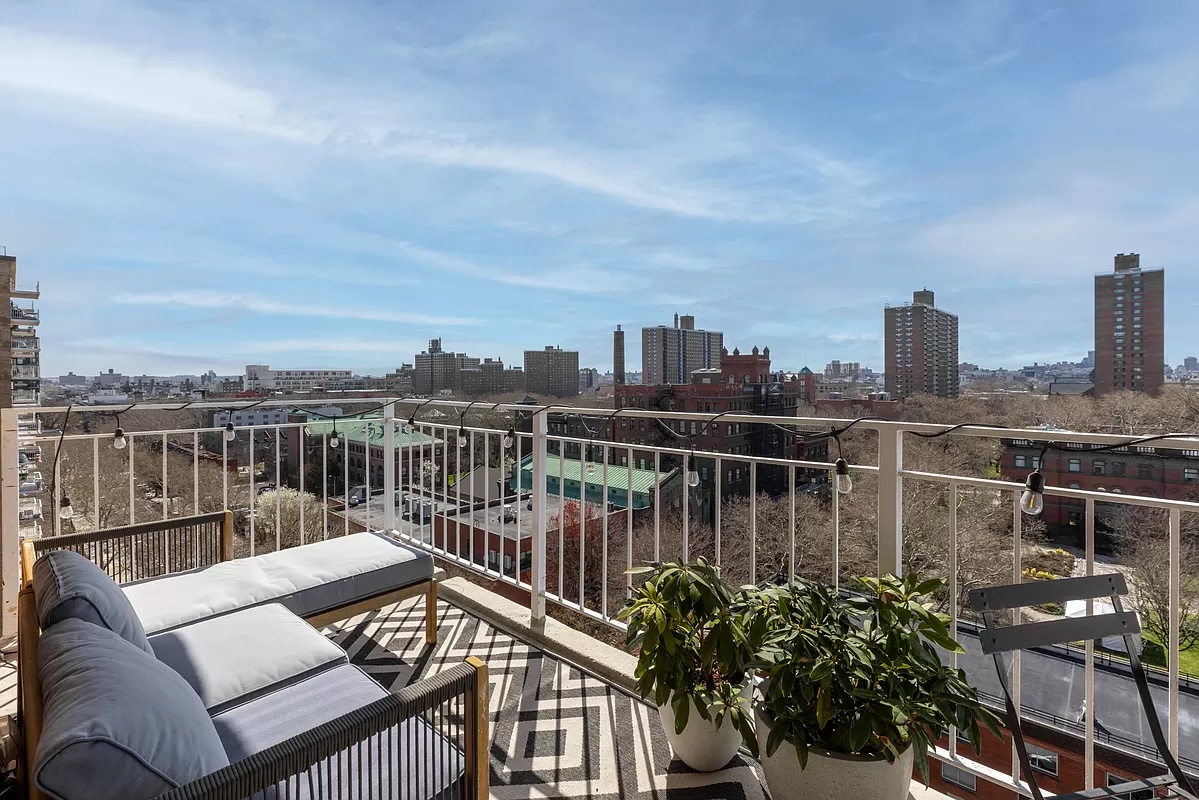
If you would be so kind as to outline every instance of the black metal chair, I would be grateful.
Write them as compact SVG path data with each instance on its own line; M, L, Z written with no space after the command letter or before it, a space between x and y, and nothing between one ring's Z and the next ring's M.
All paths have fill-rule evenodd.
M1006 703L1007 719L1019 757L1023 774L1034 800L1044 800L1036 782L1006 672L1003 653L1049 645L1099 639L1115 635L1123 636L1141 703L1157 750L1168 771L1166 775L1058 796L1054 800L1097 800L1142 791L1164 789L1173 797L1199 800L1188 778L1169 749L1151 696L1148 682L1133 640L1141 630L1136 613L1122 609L1121 598L1129 593L1123 574L1113 573L1093 576L1016 584L971 590L968 595L972 608L983 616L985 630L980 631L980 643L984 654L993 656ZM997 625L996 614L1003 611L1046 604L1100 598L1111 600L1114 612L1001 627Z

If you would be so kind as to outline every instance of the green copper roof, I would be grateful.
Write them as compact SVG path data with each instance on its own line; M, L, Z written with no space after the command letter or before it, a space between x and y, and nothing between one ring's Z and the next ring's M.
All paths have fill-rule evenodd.
M384 424L382 418L310 422L306 426L311 435L318 436L332 432L335 428L340 438L359 443L368 443L373 446L382 446L384 437ZM395 442L396 448L402 448L443 443L441 440L426 434L410 429L408 425L402 423L396 426Z
M603 487L604 479L604 464L590 462L585 466L577 459L563 459L553 454L547 454L547 477L557 479L561 473L563 480L579 482L581 475L589 465L594 470L586 474L586 483L590 486ZM647 470L609 464L607 468L607 483L610 489L628 490L630 471L632 478L632 489L634 493L647 493L653 490L655 483L655 471ZM522 466L522 471L532 474L531 458L526 458ZM670 472L662 472L660 477L665 478Z

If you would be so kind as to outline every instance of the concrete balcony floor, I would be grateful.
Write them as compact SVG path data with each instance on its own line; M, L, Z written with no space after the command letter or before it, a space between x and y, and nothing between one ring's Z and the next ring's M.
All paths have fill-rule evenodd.
M634 662L627 654L550 620L551 629L523 637L518 629L529 610L458 578L443 583L443 599L439 606L439 642L432 648L425 646L423 601L418 598L363 614L321 629L348 652L350 660L392 691L473 655L485 660L490 672L491 766L491 797L500 800L523 798L622 798L666 800L734 798L771 800L755 761L740 755L724 771L698 774L673 760L655 710L611 679ZM16 713L16 662L12 655L0 663L0 714ZM914 783L911 800L942 800L945 796ZM530 640L561 640L566 651L548 652ZM572 659L603 666L607 680ZM491 610L484 615L477 612L480 602Z

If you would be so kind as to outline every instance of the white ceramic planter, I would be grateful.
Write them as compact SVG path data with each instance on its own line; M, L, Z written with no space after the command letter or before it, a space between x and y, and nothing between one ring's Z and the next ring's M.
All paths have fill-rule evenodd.
M910 747L892 764L881 757L872 758L841 754L809 747L806 769L801 769L793 744L784 742L772 756L766 755L766 744L770 726L758 709L756 713L756 729L760 750L760 758L768 787L774 800L904 800L908 798L914 763L914 752Z
M687 701L693 704L689 712L687 725L681 734L675 734L675 714L669 702L658 708L660 718L665 734L674 754L694 771L711 772L725 768L736 754L743 743L741 734L727 718L718 729L715 722L702 719L691 700ZM748 697L743 697L743 707L747 714L750 709Z

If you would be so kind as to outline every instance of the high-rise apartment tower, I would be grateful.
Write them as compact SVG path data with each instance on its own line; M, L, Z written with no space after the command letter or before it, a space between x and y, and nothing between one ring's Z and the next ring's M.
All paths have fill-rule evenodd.
M723 346L723 333L716 331L696 330L694 316L676 314L673 327L663 326L642 328L642 383L646 385L690 384L692 371L699 369L719 369L721 365L721 353Z
M926 289L914 292L911 304L886 307L884 315L885 365L885 388L896 399L922 394L944 397L957 397L959 392L958 361L958 316L936 307L933 292Z
M1094 284L1095 290L1094 314L1095 350L1094 379L1096 395L1123 390L1157 393L1164 385L1164 269L1141 270L1139 254L1131 253L1115 255L1113 272L1096 275Z
M568 351L552 346L547 346L542 350L529 350L524 352L524 369L527 392L533 395L546 395L560 397L575 396L579 394L579 355L577 351Z

